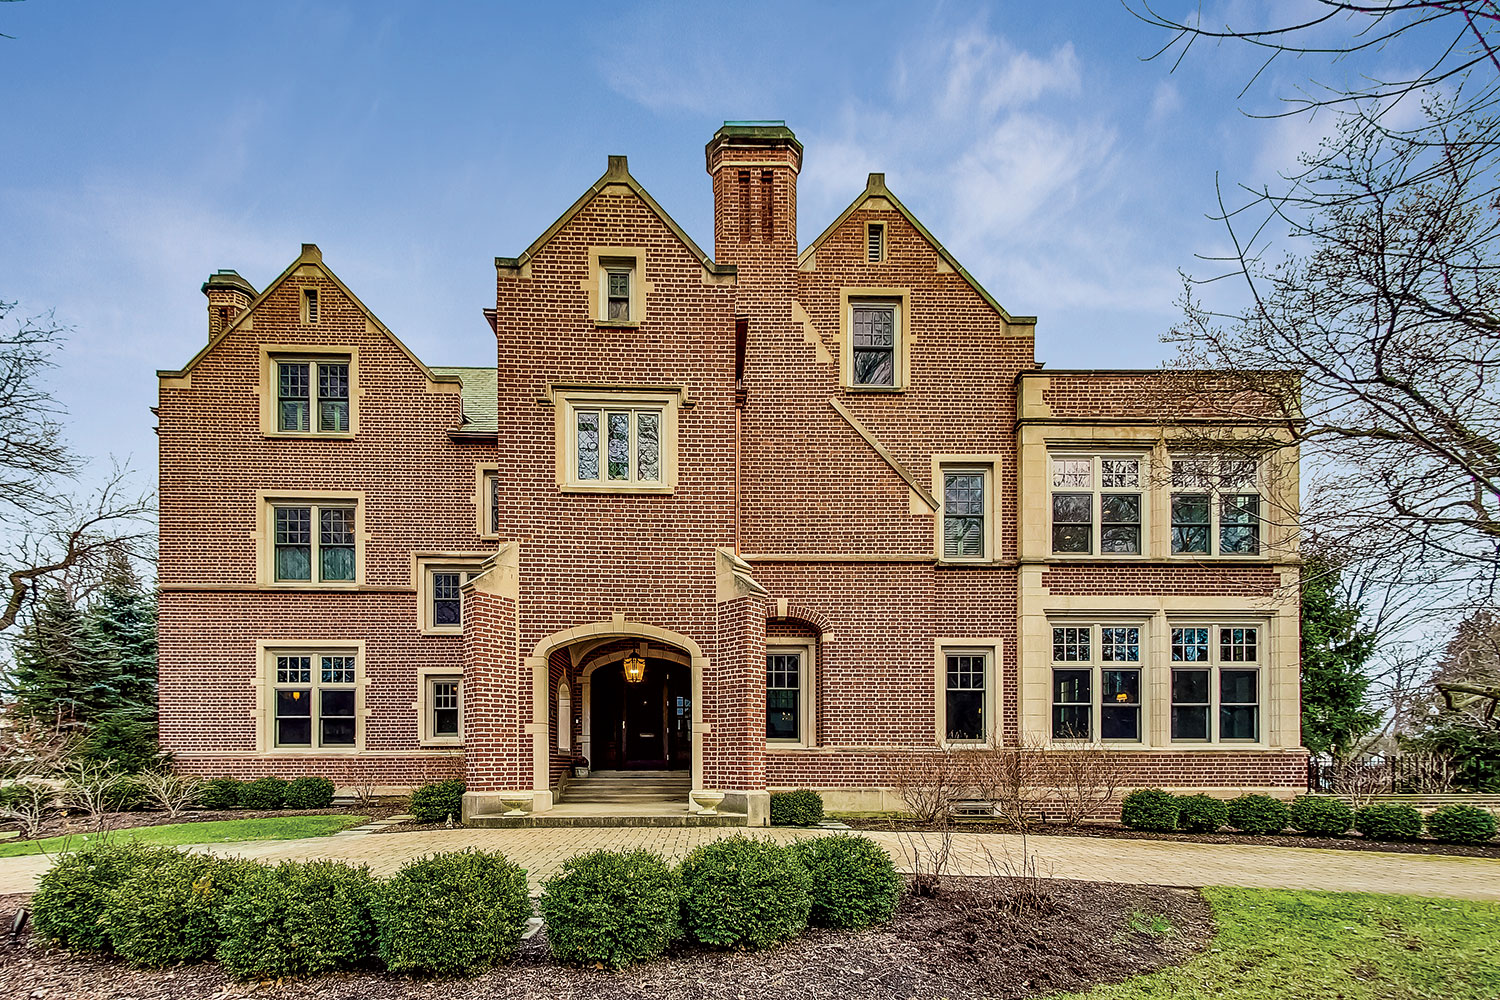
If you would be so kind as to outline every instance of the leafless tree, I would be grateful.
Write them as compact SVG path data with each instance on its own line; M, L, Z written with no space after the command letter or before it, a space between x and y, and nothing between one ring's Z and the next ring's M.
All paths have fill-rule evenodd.
M1077 826L1098 812L1113 799L1122 782L1122 768L1118 754L1098 745L1058 748L1049 753L1047 764L1053 804L1056 808L1058 821L1066 826Z
M76 757L62 768L64 783L62 793L64 799L69 806L80 808L88 814L91 827L97 829L102 827L103 818L114 798L115 792L126 779L117 769L113 761L102 761Z
M973 797L992 803L996 816L1023 834L1040 820L1040 804L1050 795L1048 751L1044 740L1028 736L1016 747L1006 747L997 737L983 749L966 751L971 762Z
M169 818L174 820L195 803L203 782L195 776L177 773L168 768L148 769L136 776L148 801L167 812Z
M57 791L51 783L35 778L29 778L4 786L4 796L0 800L0 821L9 821L19 826L25 838L34 838L39 834L46 819L53 812Z
M947 821L953 801L966 795L971 785L970 751L943 747L933 751L914 755L898 768L895 775L896 790L909 812L918 820L930 823Z
M117 464L91 494L80 496L75 485L84 463L67 445L62 434L61 411L44 382L61 346L63 331L51 317L16 318L14 303L0 302L0 529L12 540L0 558L4 592L0 596L0 632L12 627L41 582L48 579L67 587L75 598L83 598L96 586L112 553L149 559L153 535L151 517L154 507L151 496L131 491L129 470Z

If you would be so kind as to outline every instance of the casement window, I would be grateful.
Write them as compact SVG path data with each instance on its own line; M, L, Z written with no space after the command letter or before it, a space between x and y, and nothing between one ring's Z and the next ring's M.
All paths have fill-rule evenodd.
M1054 455L1050 459L1052 553L1057 554L1142 555L1145 526L1143 522L1143 458L1138 456Z
M298 359L277 360L275 364L277 403L277 431L284 433L348 434L350 430L350 362L347 357L326 360Z
M1174 741L1215 743L1260 742L1261 643L1263 626L1187 624L1171 626L1171 737Z
M981 650L952 650L944 653L944 734L948 742L984 742L988 737L986 711L988 690L990 652Z
M1189 456L1173 459L1171 480L1172 552L1176 554L1227 555L1258 555L1261 551L1261 496L1258 488L1255 458L1241 456Z
M885 239L885 224L872 222L867 224L866 231L866 250L868 262L884 262L886 252Z
M629 492L665 492L675 486L676 458L676 394L623 392L617 394L559 393L559 444L559 485L565 488L588 490L619 490Z
M814 711L814 643L807 642L768 646L766 657L766 738L768 743L793 744L806 747L813 743ZM687 711L686 707L679 704L678 711Z
M900 307L899 302L887 300L859 300L850 302L852 384L856 387L897 387L897 345L899 337Z
M419 585L419 623L422 631L428 633L462 633L462 587L480 571L482 560L464 561L448 561L438 558L418 559Z
M302 307L302 323L309 325L316 325L319 321L319 292L317 288L308 287L303 289L301 301Z
M357 507L351 502L316 503L275 502L272 507L273 554L273 578L275 582L350 583L357 581Z
M986 513L987 506L986 485L988 477L983 469L944 469L943 474L943 528L942 553L944 559L982 559L988 556Z
M358 654L353 650L310 650L306 651L273 651L268 654L273 675L273 700L272 741L275 748L308 749L352 749L358 743L357 698Z
M1053 739L1113 742L1141 742L1143 738L1141 627L1133 625L1089 625L1058 625L1052 628L1052 708L1051 731Z

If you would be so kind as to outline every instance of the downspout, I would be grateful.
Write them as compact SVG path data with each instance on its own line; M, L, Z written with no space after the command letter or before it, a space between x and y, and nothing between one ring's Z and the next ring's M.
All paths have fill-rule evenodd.
M742 414L746 398L744 375L748 322L747 318L735 318L735 398L734 493L734 554L738 557L740 553L741 463L742 431Z

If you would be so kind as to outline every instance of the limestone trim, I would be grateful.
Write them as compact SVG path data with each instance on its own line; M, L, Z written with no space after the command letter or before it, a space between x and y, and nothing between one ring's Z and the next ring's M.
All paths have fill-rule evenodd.
M678 440L679 394L671 391L660 392L595 389L557 389L551 394L556 406L554 417L556 468L556 480L559 490L566 493L674 494L678 480ZM627 480L610 480L606 473L606 430L603 412L610 409L630 411L632 477ZM634 477L637 412L654 412L661 414L658 435L659 481L639 480ZM596 432L600 479L583 481L577 476L577 413L581 410L598 410L601 416Z
M279 343L260 345L260 376L254 389L259 397L260 430L263 437L327 440L352 439L357 435L360 403L362 392L359 381L359 348L354 344L316 345ZM349 430L340 432L321 431L316 429L318 418L317 376L316 365L330 362L346 362L348 366ZM309 410L309 431L288 431L279 429L278 412L278 364L284 362L302 362L310 365Z
M643 247L592 246L588 249L589 275L580 281L580 288L588 298L590 318L596 326L634 328L640 326L646 317L647 296L654 291L654 283L648 279L646 267L647 254ZM627 269L630 275L628 317L624 320L610 319L607 314L607 278L610 270Z
M717 551L716 566L716 603L723 603L743 597L762 599L768 596L768 591L754 580L750 564L730 549L720 547Z
M417 596L416 625L419 632L425 635L462 635L462 624L450 625L438 625L433 622L433 574L439 572L457 572L465 575L465 580L481 573L492 552L413 552L412 557L412 577Z
M464 696L462 670L444 666L418 665L416 669L416 697L411 706L417 715L418 745L422 747L463 747L462 725ZM455 737L434 735L433 728L432 688L434 681L451 680L458 682L459 735Z
M366 581L366 545L370 537L365 525L366 506L364 490L297 490L263 489L255 492L257 509L255 538L257 551L257 586L261 589L339 591L363 589ZM275 576L275 506L292 504L316 507L320 505L350 507L355 510L355 579L351 581L276 581ZM318 529L316 521L311 528L316 536ZM314 560L313 573L318 571Z
M258 639L255 644L256 667L251 683L255 701L252 714L256 740L255 756L345 756L365 753L366 720L374 711L366 705L366 692L370 685L365 660L365 639ZM315 744L309 747L278 747L275 743L275 722L276 656L304 653L315 658L321 655L354 655L356 663L355 684L355 742L349 747L321 747ZM310 718L315 734L320 718L314 713ZM321 684L314 682L306 686L320 690Z
M499 537L499 532L493 529L496 525L496 519L492 516L496 499L488 484L492 479L498 484L500 475L498 463L492 462L475 463L475 491L472 498L474 503L476 536L486 539L495 539Z
M910 366L911 346L914 341L910 289L905 287L870 286L840 287L840 320L839 343L840 383L845 391L860 393L901 393L910 387ZM894 307L894 381L890 386L855 383L853 368L853 309L860 305L889 305Z
M940 747L965 748L979 748L998 744L1001 739L1001 721L999 708L1002 704L1000 657L1003 649L1003 640L998 637L936 637L934 641L934 745ZM984 737L974 740L949 740L947 733L947 656L951 654L979 654L985 657L985 686L982 713Z
M985 565L995 563L999 558L1001 536L1000 521L1002 509L997 485L1000 481L1004 456L997 454L934 454L932 458L932 495L939 503L934 520L934 554L939 565ZM946 473L978 472L983 476L984 504L983 508L984 528L981 555L970 557L945 555L945 523L946 503L945 480Z
M900 477L931 511L939 511L939 504L933 495L875 436L838 398L830 397L828 401L830 405L871 447L888 466Z

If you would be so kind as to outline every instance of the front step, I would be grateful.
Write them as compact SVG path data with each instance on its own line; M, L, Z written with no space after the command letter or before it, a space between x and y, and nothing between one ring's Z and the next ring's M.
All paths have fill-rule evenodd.
M628 806L634 804L661 803L681 803L685 807L691 787L690 775L684 771L643 770L639 771L595 771L587 778L571 779L559 797L559 801L571 804L591 804Z
M687 813L684 809L683 813L638 815L557 815L551 812L513 817L496 814L482 814L473 816L465 823L466 827L498 829L562 827L747 827L748 819L745 814L721 813L710 816Z

